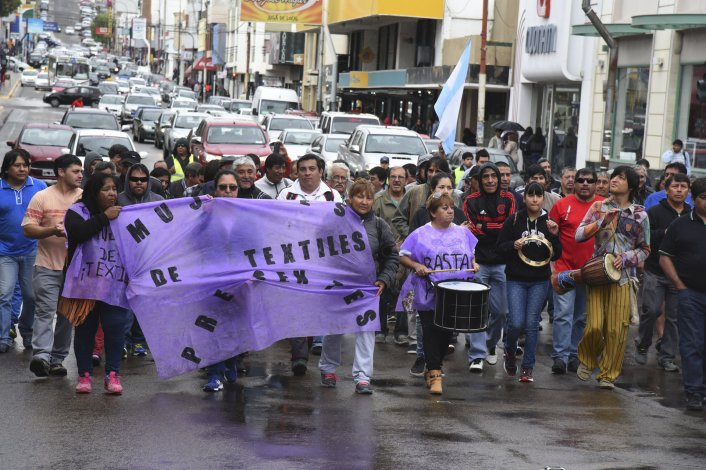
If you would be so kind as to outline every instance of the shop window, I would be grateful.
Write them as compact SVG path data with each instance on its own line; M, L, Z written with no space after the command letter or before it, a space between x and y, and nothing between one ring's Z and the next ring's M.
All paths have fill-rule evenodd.
M358 71L362 70L361 66L362 67L360 55L363 48L364 32L362 31L356 31L351 33L350 38L350 43L349 62L351 71Z
M398 30L398 24L393 24L379 29L379 45L377 61L377 69L381 70L396 69L396 63L395 59L397 46Z
M686 149L691 156L693 169L702 174L706 171L706 65L688 65L683 68L682 94L680 103L679 128L677 138L684 140Z
M434 57L436 30L436 20L419 20L417 24L416 38L417 44L415 62L415 67L429 67L433 65L434 61Z
M613 158L623 162L635 162L643 157L643 146L645 134L645 122L649 80L649 67L630 67L619 69L617 100L614 133Z

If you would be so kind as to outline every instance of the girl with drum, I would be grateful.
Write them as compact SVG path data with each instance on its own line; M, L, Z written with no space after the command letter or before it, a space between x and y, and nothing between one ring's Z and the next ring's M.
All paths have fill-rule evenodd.
M399 266L399 256L392 230L384 220L376 216L373 211L374 195L375 190L371 182L362 178L356 180L349 189L349 196L347 201L351 209L361 218L361 222L367 234L376 270L376 279L373 284L378 287L377 296L381 296L384 290L391 287L394 283ZM352 372L355 383L355 393L368 395L373 393L370 383L373 370L373 357L375 342L375 331L356 333L354 358ZM341 344L342 334L324 336L319 366L321 374L321 386L328 388L335 388L337 379L336 369L341 363Z
M559 258L561 254L561 246L558 234L559 230L557 223L548 218L547 212L542 209L545 191L543 186L535 181L526 186L524 194L524 208L506 220L498 238L498 249L506 259L507 296L509 312L505 340L505 351L504 368L509 377L517 374L516 355L518 337L525 331L525 349L522 361L520 382L533 382L533 371L538 340L538 332L540 313L549 291L551 271L550 262Z
M426 202L426 207L431 221L417 229L408 236L400 248L400 263L416 274L408 279L415 292L413 306L417 310L421 320L423 335L423 344L427 368L425 376L431 394L442 394L442 363L453 332L434 325L435 291L431 281L436 282L447 279L472 280L479 267L475 261L474 254L477 239L467 227L454 224L454 201L450 195L438 192L430 194Z

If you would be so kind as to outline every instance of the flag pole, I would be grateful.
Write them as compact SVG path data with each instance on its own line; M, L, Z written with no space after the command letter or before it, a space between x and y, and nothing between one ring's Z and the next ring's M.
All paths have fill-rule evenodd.
M482 19L481 44L480 53L480 68L478 82L478 96L477 113L476 136L477 143L480 147L484 145L484 130L486 83L486 52L487 30L488 8L488 0L483 0Z

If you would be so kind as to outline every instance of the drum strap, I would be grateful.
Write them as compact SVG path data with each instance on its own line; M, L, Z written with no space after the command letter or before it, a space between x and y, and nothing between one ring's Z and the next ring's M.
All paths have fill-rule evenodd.
M615 238L616 234L616 230L612 227L612 223L610 227L611 232L612 232L610 237L601 245L598 251L599 252L603 250L612 240L613 243L613 248L610 252L611 254L615 254L616 243Z

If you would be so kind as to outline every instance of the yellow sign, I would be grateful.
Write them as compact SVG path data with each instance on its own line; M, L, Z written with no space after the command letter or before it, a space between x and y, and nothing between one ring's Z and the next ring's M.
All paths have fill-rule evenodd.
M320 25L322 21L322 8L323 0L242 0L241 5L241 21L281 23L294 23L301 24Z
M351 71L349 77L350 77L349 88L368 88L368 73L359 71Z

